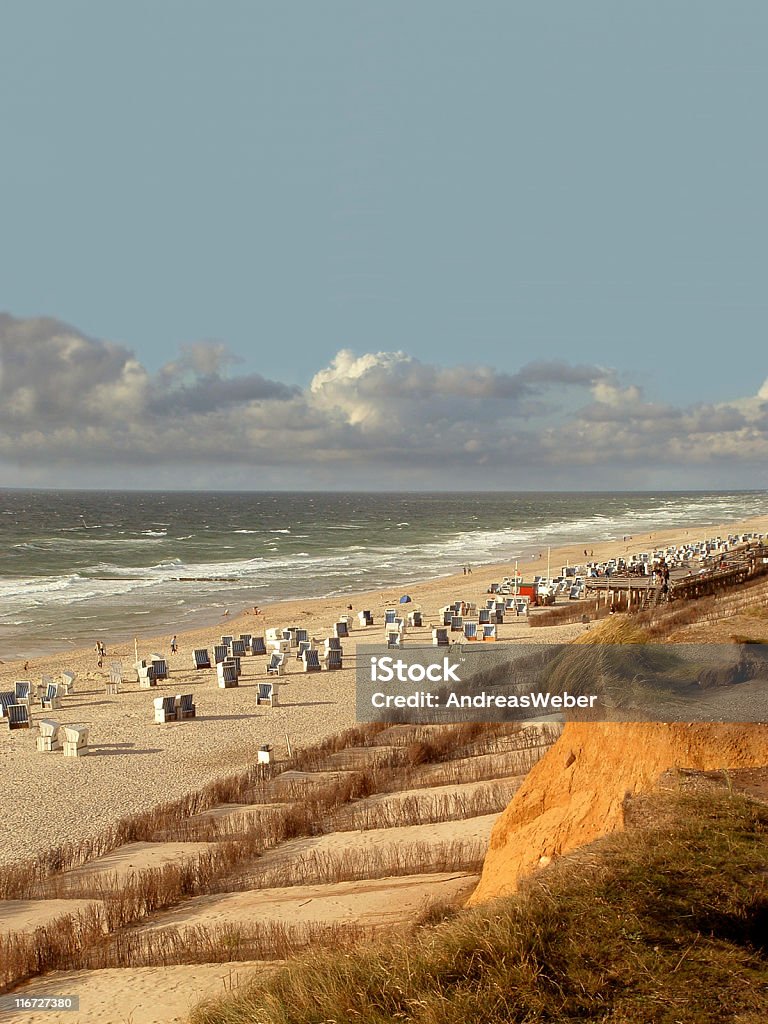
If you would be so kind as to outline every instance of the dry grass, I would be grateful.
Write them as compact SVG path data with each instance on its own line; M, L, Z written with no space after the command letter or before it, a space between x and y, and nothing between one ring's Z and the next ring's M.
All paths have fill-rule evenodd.
M231 891L256 885L291 885L407 874L479 870L485 850L479 843L404 844L397 848L308 855L285 863L260 865L260 857L288 840L331 832L341 810L373 794L520 774L538 760L557 735L557 729L550 735L504 723L487 727L476 723L395 731L395 740L381 735L387 727L379 723L358 727L301 752L279 765L259 766L211 784L184 798L126 818L83 844L59 847L30 862L0 867L0 899L71 898L100 899L101 905L95 913L66 916L57 927L38 930L34 937L18 934L5 938L1 976L6 990L35 974L57 969L79 969L91 964L129 966L135 925L159 912L203 893ZM205 841L216 845L179 863L143 870L126 878L111 874L65 873L129 843L157 841ZM500 809L501 795L493 790L485 797L408 806L405 813L414 821L441 821ZM374 761L362 770L323 775L312 785L274 786L284 770L326 772L336 756L354 747L376 750ZM246 824L231 818L192 818L221 804L265 804ZM158 938L150 950L136 956L178 963L179 943L170 930L166 947ZM244 933L240 947L260 959L270 931ZM215 959L226 959L232 938L199 934L199 950L221 948ZM275 934L279 951L302 945L301 933ZM198 945L180 962L197 962ZM390 824L385 810L380 819Z
M410 1024L553 1024L557 1022L594 1021L603 1024L722 1024L725 1020L755 1024L768 1018L768 900L763 879L768 847L768 809L739 798L710 794L702 796L651 798L645 818L659 822L657 827L615 835L537 875L520 895L455 915L441 925L441 907L425 913L425 925L413 937L369 944L355 952L316 951L227 997L202 1005L192 1015L193 1024L322 1024L332 1021L380 1024L397 1020Z

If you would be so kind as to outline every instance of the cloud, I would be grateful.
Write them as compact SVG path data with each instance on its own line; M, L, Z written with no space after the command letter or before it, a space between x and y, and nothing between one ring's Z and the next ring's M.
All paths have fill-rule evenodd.
M691 473L732 474L741 466L745 487L766 485L753 472L768 456L768 380L755 395L720 403L677 407L651 400L638 385L608 367L537 361L505 373L475 361L452 367L426 363L402 351L357 354L344 348L301 389L253 372L238 372L239 359L221 342L197 342L182 347L177 357L152 375L127 346L88 337L69 325L47 318L17 319L0 314L0 459L17 470L4 481L22 480L21 467L68 467L58 473L74 484L92 472L105 474L111 486L142 471L162 468L163 478L178 486L198 472L245 487L281 484L298 488L319 479L331 486L482 486L585 486L599 478L614 487L633 486L639 475L652 480L665 473L684 487L694 479Z

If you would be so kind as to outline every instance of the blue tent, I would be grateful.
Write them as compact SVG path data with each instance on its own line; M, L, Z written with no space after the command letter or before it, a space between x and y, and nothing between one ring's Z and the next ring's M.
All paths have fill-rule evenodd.
M401 596L399 603L402 604L406 603L410 603L412 599L409 595L405 594L406 595Z

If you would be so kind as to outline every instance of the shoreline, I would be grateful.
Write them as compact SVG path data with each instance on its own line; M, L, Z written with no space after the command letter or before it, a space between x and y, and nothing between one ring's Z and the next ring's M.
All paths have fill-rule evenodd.
M263 632L269 626L282 625L289 619L303 620L325 612L329 605L335 605L340 615L351 603L355 614L363 606L397 603L401 594L413 591L416 605L420 604L418 595L437 596L451 587L474 591L485 581L485 585L511 573L516 565L526 581L537 575L547 574L547 550L512 561L473 564L471 574L449 573L375 589L333 593L326 596L288 598L261 605L258 618L249 608L213 616L202 609L194 615L199 622L177 634L180 648L200 646L203 633L211 635L217 631ZM603 540L590 544L582 540L549 549L550 574L557 575L561 566L583 564L585 550L589 560L602 560L620 555L629 555L658 547L733 533L756 532L768 533L768 512L764 515L706 526L672 527L646 534L628 536L626 540ZM29 663L28 673L38 664L49 669L51 661L81 660L93 655L93 647L57 647L38 650L35 654L13 656L3 655L0 640L0 681L8 668L18 671L18 664ZM153 626L111 641L103 636L103 628L94 626L94 640L105 640L108 653L107 658L125 656L129 648L133 650L135 637L139 642L139 648L167 649L169 637Z

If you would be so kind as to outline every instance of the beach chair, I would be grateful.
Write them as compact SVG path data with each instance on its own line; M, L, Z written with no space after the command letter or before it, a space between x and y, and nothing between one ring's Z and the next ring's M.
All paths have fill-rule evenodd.
M346 621L338 621L334 626L334 636L338 638L344 638L349 636L349 632L348 625Z
M462 616L456 615L451 616L450 628L452 632L463 632L463 620Z
M493 624L483 625L483 632L482 641L496 641L497 635L496 625Z
M331 650L335 650L342 651L342 646L340 638L336 637L330 637L325 639L324 644L326 654Z
M30 728L30 710L28 705L25 705L13 703L8 705L6 710L9 730L21 728Z
M150 688L156 686L157 682L152 665L141 664L137 669L139 686L142 689Z
M214 646L214 660L216 664L222 663L229 657L229 649L227 644L219 644Z
M277 703L277 697L276 686L271 682L259 682L257 689L257 705L266 704L273 706Z
M296 642L299 646L302 642L307 642L309 639L308 631L305 629L296 629Z
M16 699L14 691L4 691L0 693L0 713L3 718L7 718L8 716L7 708L16 703Z
M400 631L389 631L387 634L387 648L398 648L402 646L402 637Z
M233 688L239 686L236 666L230 659L217 665L217 674L218 686L221 688Z
M266 668L267 674L274 675L281 675L286 655L278 652L272 654Z
M63 752L64 756L77 757L88 754L89 727L82 725L68 725L63 727Z
M283 640L282 629L274 627L270 627L265 630L266 641Z
M297 627L287 627L282 630L282 640L287 641L291 647L296 647L296 637Z
M106 685L106 693L109 695L118 695L122 681L122 662L113 662L110 667L110 672L109 679Z
M432 630L432 642L434 646L449 646L448 627L437 627Z
M313 649L309 649L304 652L303 659L305 672L321 671L321 667L318 650Z
M193 695L190 693L186 694L177 694L175 698L176 708L176 717L178 721L196 717L196 706L193 702Z
M324 658L327 670L337 670L342 669L342 651L337 649L329 649L326 653Z
M167 662L160 654L153 654L150 660L155 680L168 679L168 667Z
M267 651L265 641L262 636L253 636L251 640L251 654L255 656L258 655L266 655Z
M366 627L374 625L372 615L370 610L362 610L358 612L358 621L361 627Z
M61 740L59 723L53 720L45 719L40 719L38 723L39 734L36 740L36 748L38 752L51 752L61 749L62 744Z
M385 627L394 623L397 614L396 609L389 608L385 610Z
M305 651L311 650L313 646L312 641L306 640L299 641L297 656L296 656L298 660L302 660Z
M267 652L271 654L273 653L286 654L290 652L290 641L285 639L279 640L269 640L268 645L269 651Z
M504 616L503 611L497 609L495 613L492 613L491 618L491 623L494 624L499 625L503 624L504 620Z
M76 672L69 670L65 670L61 672L61 683L64 696L68 696L74 692L74 684L76 677Z
M164 724L168 722L177 720L176 709L176 698L173 696L160 696L153 699L154 711L154 721L158 724Z
M207 649L195 649L193 653L194 667L195 670L204 669L210 669L211 667L210 655Z
M408 614L408 625L417 628L421 628L423 624L422 612L416 610Z
M246 656L246 646L243 640L233 640L230 646L232 656L240 658Z
M14 685L15 699L15 703L30 706L31 696L31 685L30 681L15 681Z
M227 635L225 636L221 636L221 641L220 645L225 647L230 648L235 636Z
M466 621L464 624L464 635L467 640L473 641L477 639L478 622L472 621Z
M41 704L43 710L55 710L60 708L61 701L60 701L58 684L50 682L47 687L46 692L42 695Z
M442 625L445 626L450 627L453 616L453 609L448 609L443 611L442 616Z
M481 625L490 624L490 610L486 608L482 609L478 612L478 623Z
M252 634L247 633L245 634L240 634L239 638L243 643L246 649L246 652L250 650L252 638Z

